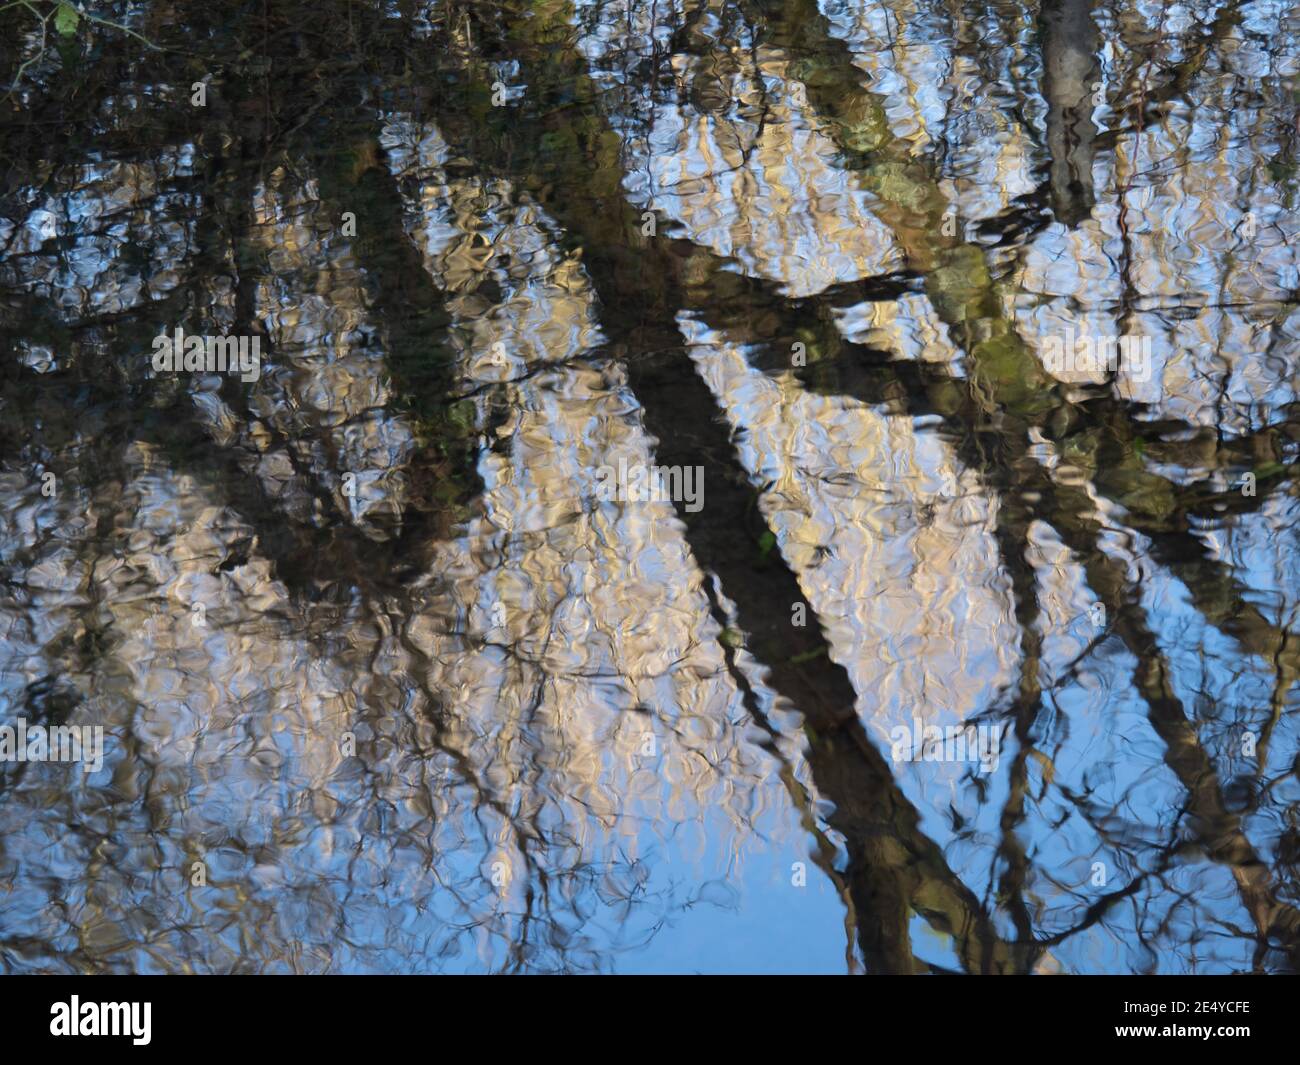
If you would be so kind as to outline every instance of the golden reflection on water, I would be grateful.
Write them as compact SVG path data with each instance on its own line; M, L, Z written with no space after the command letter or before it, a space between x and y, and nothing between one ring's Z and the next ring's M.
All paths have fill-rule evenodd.
M1200 9L1210 44L1190 50L1191 25L1154 32L1152 11L1070 0L977 13L907 0L669 5L623 0L448 18L434 2L412 34L448 45L417 53L425 91L375 68L336 76L367 91L313 107L296 80L213 108L210 121L141 152L109 105L99 148L59 143L0 200L1 323L15 353L2 379L0 720L104 725L105 766L0 762L0 965L7 971L1210 971L1290 968L1297 960L1296 602L1294 140L1274 114L1298 67L1292 12L1265 0L1231 18ZM172 327L263 337L266 356L256 383L149 373L148 337ZM1053 374L1043 361L1046 339L1069 330L1151 337L1150 374ZM681 453L704 471L703 510L603 497L601 468L651 465ZM898 734L995 738L994 759L898 760ZM486 102L496 78L518 90L504 120Z

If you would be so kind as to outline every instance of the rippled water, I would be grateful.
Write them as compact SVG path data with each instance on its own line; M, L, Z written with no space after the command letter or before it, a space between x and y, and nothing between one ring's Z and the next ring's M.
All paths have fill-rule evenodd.
M43 0L3 11L0 217L0 725L103 727L103 763L0 760L0 968L6 971L768 971L1203 972L1292 970L1300 963L1300 652L1297 140L1300 134L1300 18L1288 3L857 0L526 0L338 5L102 4L77 20ZM258 377L154 371L153 338L184 332L258 339ZM601 472L620 465L701 468L699 500L610 499ZM1115 372L1053 362L1053 342L1076 336L1141 338Z

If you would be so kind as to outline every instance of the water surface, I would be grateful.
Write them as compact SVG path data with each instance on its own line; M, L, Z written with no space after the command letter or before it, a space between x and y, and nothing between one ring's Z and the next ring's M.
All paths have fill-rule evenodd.
M1300 650L1297 139L1300 135L1300 19L1287 3L853 0L611 0L248 5L134 0L72 10L41 0L3 10L0 223L0 724L102 726L104 764L0 761L0 969L9 972L1283 972L1300 964ZM152 339L174 331L258 339L259 375L154 372ZM701 468L699 502L607 498L600 471L620 465ZM1064 336L1144 338L1145 364L1069 370L1052 363L1050 343ZM928 728L986 740L984 756L920 746Z

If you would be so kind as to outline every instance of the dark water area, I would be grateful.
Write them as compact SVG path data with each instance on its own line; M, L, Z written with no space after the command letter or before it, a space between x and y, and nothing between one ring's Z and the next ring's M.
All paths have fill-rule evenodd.
M794 972L799 973L1281 973L1300 966L1300 215L1300 13L1286 1L596 0L31 3L0 6L0 973Z

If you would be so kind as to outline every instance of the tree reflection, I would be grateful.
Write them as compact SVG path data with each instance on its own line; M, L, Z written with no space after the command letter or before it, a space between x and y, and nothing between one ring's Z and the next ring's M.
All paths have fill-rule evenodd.
M810 853L843 913L846 967L891 972L1294 970L1300 955L1296 886L1295 344L1293 19L1283 5L1195 5L1185 21L1103 2L996 6L751 0L284 6L231 19L219 4L124 5L45 46L27 11L6 8L0 331L4 331L3 686L6 720L95 720L111 730L109 770L87 782L77 766L31 765L3 773L0 928L6 970L581 970L666 965L704 906L737 921L773 908L816 927L825 914L786 880ZM261 338L268 363L257 383L149 374L149 337L170 326ZM997 725L1009 750L992 780L956 765L890 764L886 735L912 718ZM1044 368L1042 338L1072 323L1153 338L1156 374L1063 380ZM705 468L704 509L601 502L595 470L613 458Z

